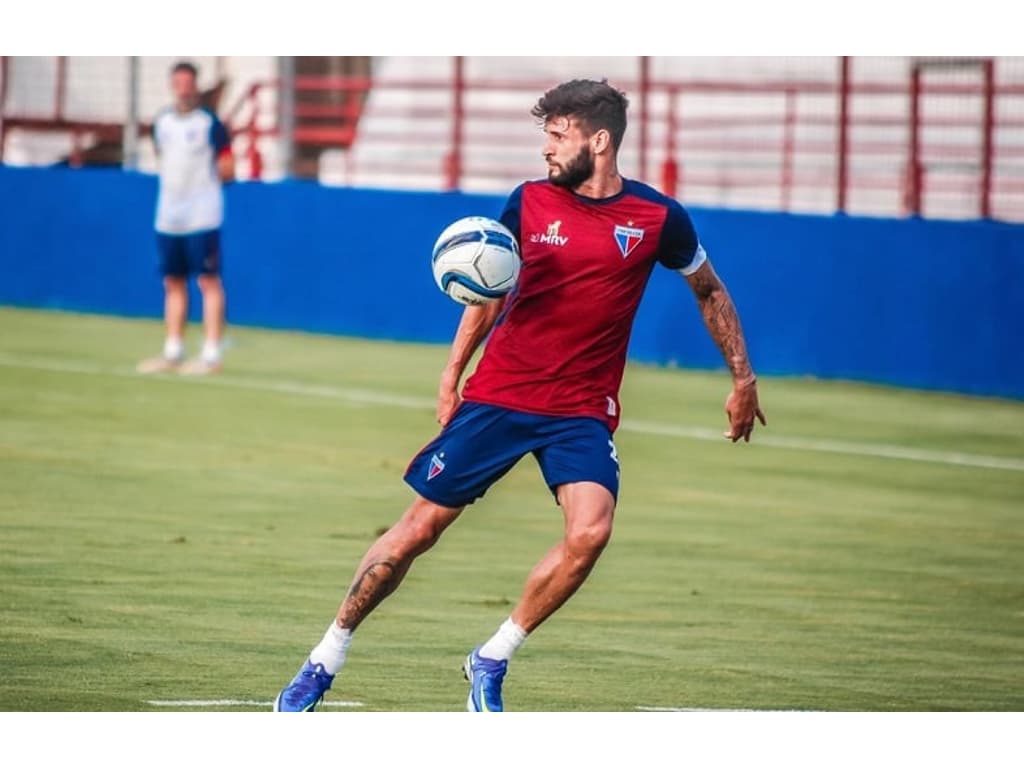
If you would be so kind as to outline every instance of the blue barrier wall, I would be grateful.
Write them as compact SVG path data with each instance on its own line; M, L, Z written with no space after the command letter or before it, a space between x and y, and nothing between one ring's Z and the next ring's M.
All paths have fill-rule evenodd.
M738 306L755 367L763 374L805 374L1024 399L1024 226L987 222L950 222L830 217L691 209L702 240ZM434 287L429 268L429 249L443 225L465 214L498 215L503 199L492 196L325 188L307 181L276 184L235 184L228 189L223 246L231 323L401 340L443 342L449 341L461 310ZM0 168L0 303L154 317L163 307L151 221L156 190L154 177L103 170ZM633 359L687 367L722 368L722 359L705 332L695 302L679 276L657 268L637 319L630 351Z

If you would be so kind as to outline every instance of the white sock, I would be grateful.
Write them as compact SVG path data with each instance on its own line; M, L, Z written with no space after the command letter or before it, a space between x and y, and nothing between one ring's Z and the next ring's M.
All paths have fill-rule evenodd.
M479 655L489 659L500 660L509 660L513 654L525 641L527 637L527 632L512 621L511 616L499 628L495 635L480 648Z
M201 359L205 362L213 364L219 363L221 359L221 348L218 342L207 339L204 343L201 353Z
M352 636L351 630L341 628L333 621L321 641L310 653L310 661L314 664L322 664L329 675L335 675L344 665Z
M184 345L183 340L179 337L167 337L164 344L163 357L169 360L176 360L182 357L184 353Z

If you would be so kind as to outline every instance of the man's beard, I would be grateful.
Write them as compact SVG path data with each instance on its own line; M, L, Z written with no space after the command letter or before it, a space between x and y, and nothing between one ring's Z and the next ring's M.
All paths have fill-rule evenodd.
M556 168L549 168L549 181L553 184L570 190L578 187L590 178L594 172L594 158L589 146L585 144L578 154L562 169L556 169L560 172L555 174Z

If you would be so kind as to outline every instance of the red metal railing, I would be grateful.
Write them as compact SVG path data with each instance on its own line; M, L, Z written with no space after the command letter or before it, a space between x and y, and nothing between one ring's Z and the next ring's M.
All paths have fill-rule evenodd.
M53 90L53 110L50 115L40 116L7 115L5 108L7 102L11 73L10 56L2 56L0 60L0 161L2 161L7 138L11 129L15 128L30 131L67 133L71 139L71 149L68 161L71 166L77 167L82 164L83 141L87 134L99 140L108 140L122 136L123 125L99 120L84 120L68 119L65 111L67 99L67 56L55 56L55 70Z
M259 106L261 93L270 88L277 88L277 81L252 83L240 99L228 110L224 117L224 122L229 126L233 136L241 136L244 140L242 154L249 164L248 172L251 179L258 180L263 177L263 155L259 148L259 141L265 137L274 139L280 135L279 120L276 115L271 127L265 128L261 126L261 111Z
M847 199L849 180L848 166L849 152L850 105L851 89L850 58L846 56L840 58L840 69L838 119L836 199L836 210L842 212L847 211Z
M638 56L635 78L614 83L625 90L635 106L623 155L639 177L690 203L752 206L794 210L870 212L873 205L883 215L910 215L957 209L959 215L1024 220L1024 76L1003 80L993 59L911 60L905 77L881 81L855 77L857 60L838 56L832 78L770 80L710 80L653 78L651 58ZM539 137L522 131L532 101L554 83L511 77L471 77L463 57L452 57L449 77L376 78L336 76L296 76L292 141L297 146L346 149L345 173L358 184L375 175L404 174L440 188L508 188L514 181L540 174ZM267 173L267 142L283 141L281 116L268 109L281 84L269 80L253 83L225 114L250 177L259 180ZM0 129L0 153L10 127L69 130L74 136L120 130L118 125L66 119L66 60L58 57L53 114L49 118L8 116ZM970 82L946 77L942 68L969 71ZM304 101L301 94L335 94L330 103ZM963 106L936 108L946 102Z
M454 57L454 74L452 86L453 111L451 133L451 150L445 160L445 188L450 189L455 189L459 187L462 174L462 148L464 144L464 126L466 118L466 112L464 101L466 82L463 57Z
M1024 83L998 84L992 60L979 60L984 76L981 84L925 81L916 65L907 83L854 81L849 58L840 57L835 81L796 80L767 82L655 80L646 57L640 59L637 81L618 84L635 97L635 163L640 177L657 183L667 194L685 199L705 189L777 190L773 205L783 210L794 209L798 196L816 192L831 200L834 211L848 211L852 194L895 193L902 204L890 214L922 214L926 200L959 195L974 198L974 215L990 218L998 198L1003 217L1024 219L1024 165L1024 143L995 142L996 130L1024 128L1024 118L999 117L998 101L1024 97ZM295 142L390 147L416 155L417 147L440 147L437 153L390 161L383 150L377 158L359 160L365 173L405 172L436 176L438 186L452 190L489 173L498 180L531 177L539 171L536 162L519 166L478 157L485 145L512 147L523 139L512 127L523 122L524 108L551 83L467 78L461 57L454 57L451 79L377 80L350 77L305 78L296 89L332 88L351 95L347 108L334 109L340 124L336 132L302 130L303 112L296 110ZM371 92L448 93L445 106L424 103L371 108L376 118L403 118L403 128L381 127L356 135L358 104ZM982 114L923 114L922 104L936 96L983 99ZM904 115L855 108L856 99L899 96L907 104ZM504 92L515 96L516 108L483 106L472 96ZM704 102L729 98L735 105L751 101L759 104L719 115ZM249 147L256 153L254 137L275 133L242 125L237 132L250 137ZM976 130L981 137L977 144L954 137L956 130ZM965 166L955 171L928 170L937 159ZM803 104L814 99L820 109L808 112ZM762 102L771 97L779 104L767 109ZM864 130L883 131L887 135L865 136ZM274 88L277 84L268 81L252 88ZM928 136L935 130L945 130L950 136ZM829 100L831 108L821 111L822 100ZM649 178L656 159L657 179Z
M991 215L992 179L994 147L995 115L995 75L994 62L989 59L984 62L984 114L982 160L982 188L980 216L988 219Z

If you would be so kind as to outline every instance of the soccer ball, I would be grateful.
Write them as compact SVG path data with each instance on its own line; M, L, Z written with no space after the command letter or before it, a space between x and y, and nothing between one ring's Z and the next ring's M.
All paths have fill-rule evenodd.
M432 267L434 278L439 288L453 300L465 305L482 305L503 297L514 287L520 272L520 256L518 244L511 231L498 221L486 217L470 216L458 220L446 227L437 239L433 248Z

